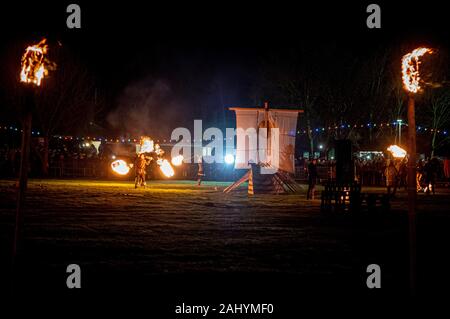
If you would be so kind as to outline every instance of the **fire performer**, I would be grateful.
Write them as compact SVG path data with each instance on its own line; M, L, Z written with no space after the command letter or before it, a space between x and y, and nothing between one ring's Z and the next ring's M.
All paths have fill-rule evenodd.
M137 156L135 163L136 176L135 179L135 188L139 187L138 186L138 185L145 188L146 186L146 177L145 179L146 173L146 167L150 164L151 160L151 158L147 159L144 153L142 153Z

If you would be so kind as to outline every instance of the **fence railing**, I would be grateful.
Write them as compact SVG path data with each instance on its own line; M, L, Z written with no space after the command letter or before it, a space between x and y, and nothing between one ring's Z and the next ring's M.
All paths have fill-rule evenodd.
M57 178L78 178L108 178L116 176L111 170L108 161L95 160L68 160L51 163L49 170L49 176ZM242 175L241 170L234 170L233 165L219 164L208 164L204 163L203 167L205 175L204 180L230 181L235 180ZM356 179L364 186L385 186L385 179L382 171L373 169L356 169ZM171 179L196 179L198 166L195 164L184 164L180 167L175 167L175 176ZM335 166L331 165L318 165L317 168L318 177L320 182L331 180L335 179ZM308 178L307 171L304 166L296 166L294 177L299 183L307 183ZM158 172L149 170L149 178L159 178ZM132 170L130 176L134 174Z

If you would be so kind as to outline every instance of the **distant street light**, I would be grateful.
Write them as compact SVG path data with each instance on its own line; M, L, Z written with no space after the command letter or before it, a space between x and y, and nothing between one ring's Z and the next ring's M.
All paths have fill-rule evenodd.
M397 119L398 129L398 145L401 145L401 132L403 120L401 119Z
M226 164L230 164L229 165L234 163L234 156L231 154L227 154L224 159Z

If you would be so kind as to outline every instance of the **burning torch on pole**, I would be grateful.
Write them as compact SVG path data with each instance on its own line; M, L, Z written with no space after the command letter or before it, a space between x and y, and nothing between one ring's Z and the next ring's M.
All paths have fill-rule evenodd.
M402 57L402 77L404 87L408 94L408 144L409 151L408 168L408 213L409 235L410 265L410 285L411 293L415 295L416 287L416 199L417 195L416 180L416 135L415 112L415 94L419 92L421 88L419 84L420 79L419 68L420 63L419 58L428 53L432 53L431 49L422 47L416 49Z
M22 127L21 156L19 178L19 183L17 193L17 200L12 257L12 262L14 266L17 253L22 215L25 198L25 194L27 186L29 163L30 144L31 138L32 112L35 105L34 96L44 77L48 74L48 70L55 67L54 63L50 63L46 56L48 51L48 46L45 38L37 44L27 47L21 59L21 64L20 81L26 84L23 86L25 98L23 110Z

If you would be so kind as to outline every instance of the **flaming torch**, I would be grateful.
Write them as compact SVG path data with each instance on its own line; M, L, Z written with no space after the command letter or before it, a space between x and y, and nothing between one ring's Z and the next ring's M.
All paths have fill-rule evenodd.
M419 72L420 58L427 53L432 53L431 49L423 47L420 47L403 56L402 61L402 73L403 85L408 94L408 131L409 149L408 172L408 210L410 249L410 284L411 292L415 293L416 273L416 216L415 212L416 200L416 136L415 111L415 106L414 95L421 91L420 82L420 74Z
M47 75L50 68L54 68L54 64L50 63L46 56L48 51L45 37L43 40L36 44L27 47L21 59L20 81L28 85L24 86L25 93L25 105L23 110L22 133L21 157L19 177L19 186L17 196L17 202L15 226L13 245L13 262L14 264L17 249L22 210L23 203L25 199L25 192L27 187L27 183L31 134L32 116L32 110L34 106L34 90L41 85L43 78Z
M51 65L46 58L46 55L48 50L48 46L46 43L45 37L42 41L37 44L27 47L21 61L22 66L20 76L22 82L34 84L39 87L44 76L48 75L48 65Z
M431 54L433 51L428 48L420 47L422 48L418 48L407 54L402 58L402 74L403 84L406 91L410 93L417 93L421 90L420 83L420 77L419 68L420 62L419 58L427 53Z

